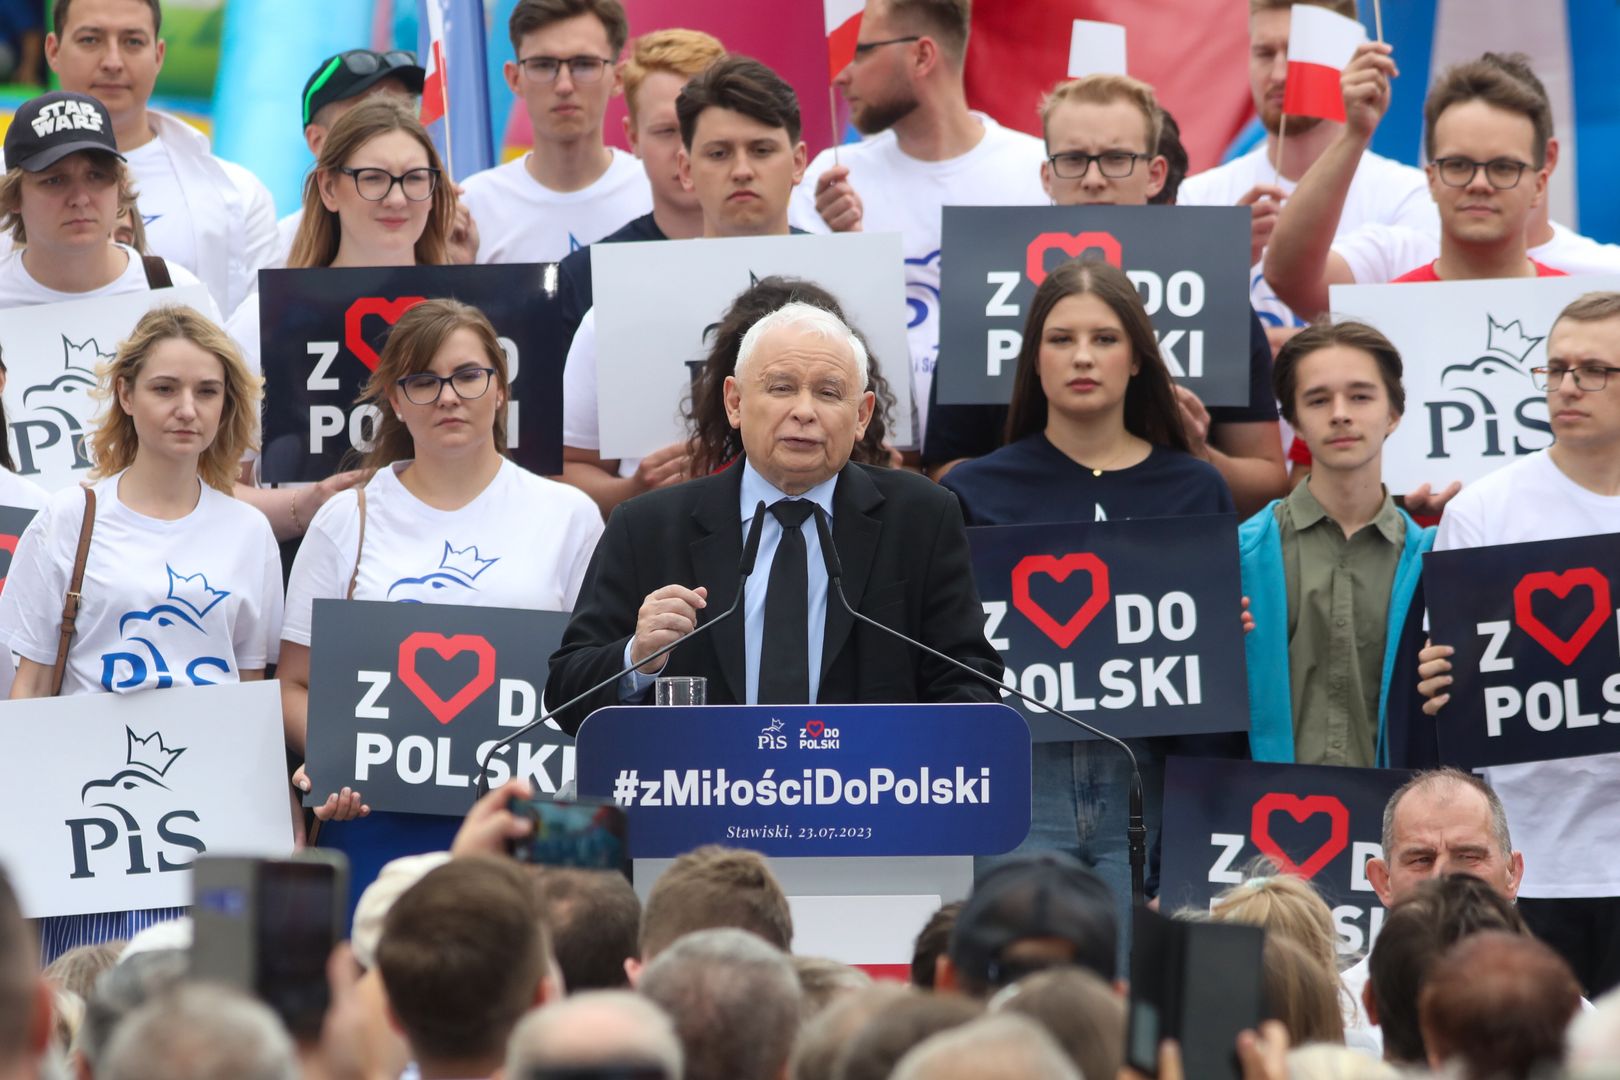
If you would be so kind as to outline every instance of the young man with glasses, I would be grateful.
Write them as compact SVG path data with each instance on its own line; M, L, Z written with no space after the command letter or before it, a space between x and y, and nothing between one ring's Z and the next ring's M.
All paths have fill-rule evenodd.
M824 151L813 160L792 203L792 224L812 232L864 230L901 233L906 267L913 391L919 445L925 428L938 348L942 206L949 205L1044 205L1048 200L1039 183L1039 166L1045 155L1040 139L998 126L989 116L967 108L962 72L971 21L970 0L867 0L853 60L833 80L849 104L851 121L860 132L874 138Z
M628 37L627 17L619 0L519 0L508 23L516 59L503 66L507 84L527 109L533 136L533 150L519 159L466 178L464 196L482 237L476 260L481 263L555 261L603 237L653 208L646 174L634 156L604 144L602 128L608 101L623 85L616 63Z
M1548 334L1545 365L1531 370L1537 386L1545 390L1554 443L1470 484L1449 504L1439 526L1435 551L1620 533L1620 292L1583 295L1563 310ZM1612 856L1616 835L1620 835L1620 753L1489 768L1485 778L1502 799L1525 857L1526 872L1518 894L1519 907L1535 934L1565 955L1591 998L1620 983L1620 865ZM1420 652L1420 691L1427 699L1424 709L1432 715L1448 702L1452 648L1441 642Z

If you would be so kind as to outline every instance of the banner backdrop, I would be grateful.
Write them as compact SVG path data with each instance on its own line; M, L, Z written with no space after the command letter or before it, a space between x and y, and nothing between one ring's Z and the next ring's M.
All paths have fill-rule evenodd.
M561 375L569 340L558 314L556 264L513 264L497 266L434 266L268 270L260 271L261 353L266 383L261 474L266 482L315 482L338 472L349 451L368 449L375 409L354 405L382 354L389 329L405 311L425 298L453 298L478 308L491 320L505 353L512 394L507 407L508 448L517 463L539 474L561 473Z
M1077 524L980 527L968 529L975 578L986 615L986 638L1003 656L1005 683L1121 738L1247 730L1248 718L1235 516L1215 516ZM1025 713L1034 741L1066 741L1093 737L1064 721L1007 696L1006 702Z
M279 683L259 681L126 694L97 694L10 701L0 706L0 754L28 779L0 788L0 812L13 826L0 832L0 856L28 918L189 905L192 861L203 853L286 856L292 847Z
M314 782L304 804L314 806L345 785L361 792L375 810L464 816L474 800L478 760L490 745L538 717L549 656L559 644L568 619L567 613L426 603L319 600L314 603L306 770ZM529 781L537 795L552 794L574 777L574 741L549 722L491 760L491 788L505 782L514 772ZM477 550L452 551L447 543L440 578L477 573Z
M1615 534L1430 553L1423 557L1432 641L1454 646L1451 700L1437 715L1437 738L1443 762L1468 768L1620 751L1620 534Z
M1250 315L1246 287L1249 217L1242 207L1136 207L1131 206L947 207L943 211L939 400L943 404L1005 404L1009 401L1030 303L1049 272L1064 262L1090 254L1124 269L1140 292L1172 377L1195 392L1206 405L1248 405L1250 381Z
M53 492L83 480L91 467L85 442L102 405L90 392L97 387L96 366L111 361L119 345L148 310L163 305L185 305L207 312L212 303L205 288L199 285L0 310L0 349L7 369L4 402L17 472Z
M600 454L607 459L643 456L686 436L678 409L710 349L714 330L735 298L760 278L774 274L812 280L836 297L851 323L862 332L896 399L889 441L896 446L907 446L913 437L903 268L899 235L853 233L834 236L805 235L606 244L595 249L592 266L596 313Z
M1403 493L1427 482L1438 490L1455 480L1472 482L1518 457L1550 446L1552 438L1545 393L1534 388L1529 369L1546 364L1547 337L1560 310L1587 292L1620 289L1620 277L1587 275L1555 278L1490 280L1423 284L1334 286L1329 293L1335 318L1366 321L1386 334L1405 359L1403 381L1407 402L1403 422L1384 445L1383 477L1392 492Z
M36 513L33 509L4 506L0 506L0 593L3 590L18 543L23 532Z
M1260 856L1269 859L1279 870L1310 880L1332 909L1340 955L1357 956L1369 948L1386 914L1364 873L1367 860L1381 854L1382 813L1389 798L1412 774L1401 771L1171 757L1166 762L1160 908L1167 913L1185 907L1207 910L1214 896L1245 880L1245 872Z

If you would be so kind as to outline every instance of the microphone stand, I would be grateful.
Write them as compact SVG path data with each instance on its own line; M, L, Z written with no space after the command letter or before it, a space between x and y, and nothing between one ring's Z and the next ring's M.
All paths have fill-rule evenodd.
M479 773L475 788L476 798L482 798L489 790L489 765L494 756L516 741L543 725L557 713L566 711L622 678L630 672L664 656L682 644L732 616L742 603L744 584L754 569L761 538L764 518L768 510L762 499L757 505L739 566L738 584L733 601L723 612L638 661L582 692L555 709L545 710L543 692L539 718L494 743L478 763Z
M1146 827L1144 817L1144 800L1142 779L1135 754L1125 741L1052 706L1046 704L961 661L908 636L855 610L843 591L841 562L836 551L824 511L817 505L814 516L831 592L836 595L843 608L856 620L897 638L997 688L1059 718L1116 747L1125 754L1131 771L1129 790L1127 834L1133 909L1145 903Z

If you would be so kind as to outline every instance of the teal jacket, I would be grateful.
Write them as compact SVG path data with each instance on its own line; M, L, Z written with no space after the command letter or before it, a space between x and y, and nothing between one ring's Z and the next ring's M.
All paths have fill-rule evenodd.
M1239 527L1240 564L1243 594L1249 598L1256 629L1244 636L1251 720L1250 739L1253 760L1290 763L1295 761L1288 637L1288 601L1275 508L1280 500L1273 501ZM1390 679L1421 573L1421 555L1432 548L1436 529L1420 527L1402 510L1406 525L1404 546L1398 564L1390 598L1380 692L1376 764L1387 768L1389 761L1387 719Z

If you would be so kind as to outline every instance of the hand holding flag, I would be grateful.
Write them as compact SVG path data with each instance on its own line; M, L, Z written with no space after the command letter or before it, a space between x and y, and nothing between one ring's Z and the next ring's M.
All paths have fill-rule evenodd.
M1358 46L1353 58L1344 70L1341 83L1346 125L1350 132L1369 141L1390 104L1391 80L1399 75L1392 57L1392 47L1382 42L1367 42Z

